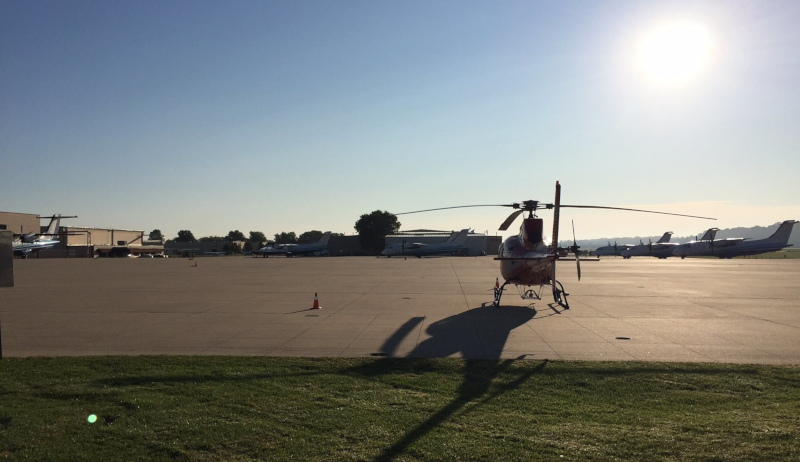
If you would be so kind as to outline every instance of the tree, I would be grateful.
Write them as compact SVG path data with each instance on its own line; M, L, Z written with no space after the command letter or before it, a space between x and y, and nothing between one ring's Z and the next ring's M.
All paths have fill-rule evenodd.
M227 254L238 254L242 253L242 249L241 248L237 243L229 241L224 244L222 250L224 252Z
M164 237L162 233L159 229L155 229L149 233L149 235L148 239L152 241L159 241L163 240Z
M206 237L202 237L198 240L201 242L216 242L224 240L221 236L204 236Z
M267 239L263 232L257 231L249 231L249 241L258 247L262 247L267 240Z
M313 243L319 241L323 234L322 231L315 230L311 230L303 233L298 237L297 242L299 244Z
M276 244L293 244L297 243L297 238L295 232L282 232L274 234L274 239Z
M191 231L187 230L180 230L176 239L174 240L177 242L195 242L196 240Z
M228 235L224 239L232 242L233 241L244 241L247 239L246 238L242 232L238 230L233 230L235 231L229 231Z
M254 250L254 243L251 241L246 241L244 244L243 250L249 252L253 250Z
M396 233L399 229L401 224L393 213L376 210L369 214L362 215L356 223L354 227L359 233L359 240L364 249L375 254L379 253L384 247L384 239L386 235Z

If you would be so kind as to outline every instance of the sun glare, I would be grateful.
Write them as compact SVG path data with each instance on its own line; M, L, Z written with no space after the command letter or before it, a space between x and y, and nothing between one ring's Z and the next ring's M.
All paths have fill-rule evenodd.
M652 31L644 38L639 47L638 60L640 66L649 79L658 84L665 86L677 86L690 82L700 75L708 63L711 44L709 33L703 26L693 23L683 22L662 25Z

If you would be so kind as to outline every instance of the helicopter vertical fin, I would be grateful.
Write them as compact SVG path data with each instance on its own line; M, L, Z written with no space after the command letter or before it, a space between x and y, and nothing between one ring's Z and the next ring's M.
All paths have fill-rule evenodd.
M553 222L552 245L552 253L557 253L558 245L559 218L560 210L560 184L557 180L556 185L555 199L554 206Z

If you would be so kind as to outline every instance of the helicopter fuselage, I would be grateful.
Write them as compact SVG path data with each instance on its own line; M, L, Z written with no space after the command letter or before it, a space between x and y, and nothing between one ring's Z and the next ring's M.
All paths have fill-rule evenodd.
M503 242L499 248L497 260L499 260L501 274L505 281L517 285L544 285L551 284L555 277L555 262L558 258L557 254L551 253L543 238L543 221L538 218L524 218L518 235L510 237Z
M536 244L533 250L527 250L519 236L512 236L504 241L499 248L497 260L500 260L500 271L504 280L516 285L546 285L551 284L554 277L554 263L559 258L557 254L548 253L548 247L542 243Z

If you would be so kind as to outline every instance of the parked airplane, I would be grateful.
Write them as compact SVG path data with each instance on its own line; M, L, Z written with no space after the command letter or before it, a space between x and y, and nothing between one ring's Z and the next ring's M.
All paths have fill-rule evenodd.
M634 246L631 244L627 244L617 245L616 241L612 246L609 241L608 246L603 246L596 249L592 252L596 256L620 256L621 252L630 248Z
M470 229L462 229L461 231L452 233L445 242L428 244L422 243L406 243L404 238L402 243L389 245L380 253L389 258L393 256L415 256L419 258L423 256L442 255L467 255L466 239Z
M45 233L40 234L34 233L28 233L15 236L12 245L13 255L27 258L31 253L38 254L39 251L51 248L61 242L53 237L58 235L61 218L78 218L73 216L67 217L63 217L60 215L54 215L50 218L50 222ZM39 236L49 236L49 239L43 239Z
M252 253L256 255L260 255L266 258L270 256L279 255L285 255L291 248L296 246L298 244L274 244L276 245L262 247L261 249L255 250Z
M706 233L698 240L701 241L713 241L716 235L716 233L720 230L717 228L711 228L706 231Z
M621 252L620 255L627 259L631 258L633 256L652 256L660 259L664 259L673 256L673 252L676 247L680 245L679 243L670 243L669 241L673 232L667 232L655 243L650 242L646 245L640 241L640 244L631 247Z
M799 221L787 220L782 223L774 234L766 239L750 240L742 238L733 238L718 240L711 239L691 242L682 245L674 250L674 255L684 258L688 256L714 256L720 258L731 258L736 256L753 255L776 251L793 245L788 243L793 227Z
M272 255L285 255L289 257L300 255L328 255L327 246L332 232L325 232L317 243L303 244L278 244L271 246L267 246L252 252L252 253L266 258Z

